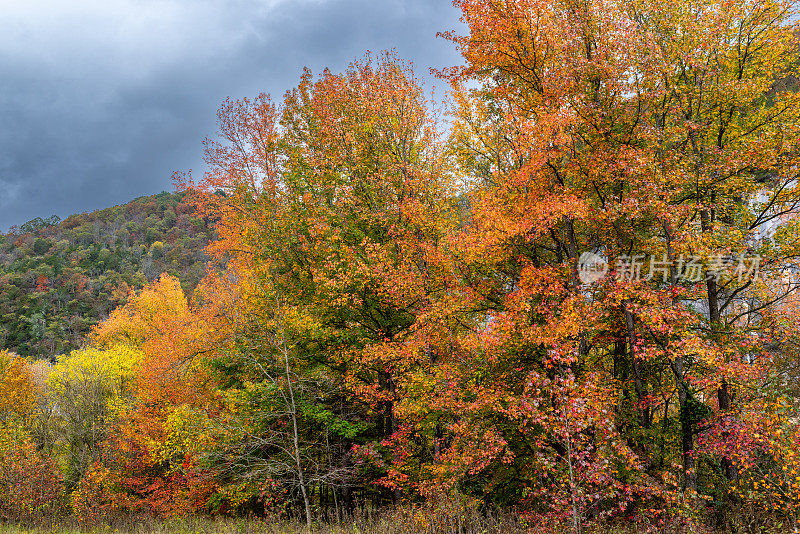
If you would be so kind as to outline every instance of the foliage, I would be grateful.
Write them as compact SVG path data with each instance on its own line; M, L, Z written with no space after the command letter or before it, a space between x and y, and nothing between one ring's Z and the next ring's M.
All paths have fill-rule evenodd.
M0 352L0 421L5 422L13 421L17 422L26 420L32 415L35 399L35 387L33 375L29 364L22 358L5 350Z
M783 0L617 1L457 0L468 34L446 33L464 55L465 65L440 73L452 85L452 113L446 128L409 67L390 53L353 62L343 74L304 72L297 87L276 104L267 96L224 102L218 113L219 139L205 141L208 171L197 184L189 174L175 175L198 216L215 221L216 239L207 247L212 266L188 299L180 280L166 274L152 279L91 332L89 346L60 359L47 380L49 415L74 512L85 521L137 513L172 516L206 511L221 514L275 514L313 526L316 518L338 521L357 512L405 504L398 513L415 532L478 529L490 510L510 511L536 530L586 532L619 526L649 530L753 529L796 522L800 498L798 446L798 244L800 104L796 81L798 42L792 6ZM158 232L147 230L142 253L157 262L175 252ZM605 277L584 279L584 251L611 262ZM33 383L9 356L3 380ZM40 336L47 323L40 311L26 317L31 331ZM49 246L44 234L29 243L34 254ZM39 293L51 282L46 272L32 279ZM0 390L12 400L17 388Z
M139 353L124 346L116 346L104 350L91 348L75 351L55 365L48 377L47 393L55 407L49 419L49 430L54 438L53 447L62 459L68 486L72 487L80 481L87 469L100 455L100 446L125 410L130 401L135 367L141 358Z
M60 516L63 512L61 474L52 460L42 456L29 436L15 423L3 422L0 426L0 515L6 521L15 521L32 522Z
M73 215L62 221L55 217L30 221L0 237L0 346L25 356L51 358L78 348L92 327L125 302L129 291L139 289L165 272L181 278L184 289L191 292L205 273L206 257L202 250L213 236L210 220L197 217L193 209L184 203L182 194L161 193L153 196L138 198L130 203L86 214Z

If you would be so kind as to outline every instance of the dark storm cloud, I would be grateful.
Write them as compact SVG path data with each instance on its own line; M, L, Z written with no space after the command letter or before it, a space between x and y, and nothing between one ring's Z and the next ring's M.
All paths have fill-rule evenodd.
M37 216L66 215L122 203L134 197L171 189L170 176L174 169L201 169L201 139L215 133L215 110L223 98L250 96L265 90L277 98L296 83L304 65L318 73L324 66L339 72L368 50L396 49L400 56L413 61L418 75L425 78L429 68L455 64L460 60L452 44L435 37L436 31L459 28L458 13L447 0L218 1L186 0L164 1L120 0L65 2L60 0L21 2L0 1L0 157L0 231Z

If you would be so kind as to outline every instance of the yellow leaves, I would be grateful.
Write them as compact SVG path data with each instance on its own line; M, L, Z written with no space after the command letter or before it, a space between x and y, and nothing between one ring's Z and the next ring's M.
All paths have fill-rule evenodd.
M143 357L142 352L126 345L114 345L108 348L100 349L91 347L75 351L60 360L53 368L46 382L51 393L57 398L64 396L88 394L89 389L99 387L106 399L108 409L113 413L119 413L125 408L122 396L131 394L137 368Z
M163 423L165 435L163 440L151 443L153 450L164 462L177 459L181 460L187 455L194 457L198 454L212 449L214 445L213 438L210 433L210 427L205 415L192 409L187 405L182 405L173 408L168 414Z
M217 490L217 498L224 499L231 507L235 509L249 500L255 495L259 494L261 489L255 481L246 481L244 482L227 484L220 486Z
M24 418L28 417L33 407L35 396L35 386L29 364L22 358L3 349L0 353L0 421L6 421L12 418Z
M96 327L92 334L93 341L100 346L122 343L137 346L142 344L154 334L160 332L164 325L163 321L165 317L173 321L178 320L187 320L189 309L188 303L178 280L168 275L164 274L155 282L144 288L139 294L131 295L127 304L113 312L110 318Z

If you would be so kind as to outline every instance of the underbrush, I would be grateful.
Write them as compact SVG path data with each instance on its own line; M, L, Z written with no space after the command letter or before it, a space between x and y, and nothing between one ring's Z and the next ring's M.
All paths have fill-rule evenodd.
M271 517L232 518L191 515L163 519L151 516L118 517L111 521L78 524L69 518L50 522L40 522L35 526L12 523L0 523L0 534L292 534L296 533L317 534L562 534L574 532L570 525L539 522L511 514L496 514L468 506L458 506L451 502L440 503L436 506L408 506L379 512L364 509L340 523L315 522L310 533L304 523L285 518ZM708 527L710 518L696 518L692 521L676 517L672 521L650 523L643 516L633 521L581 525L581 534L638 534L642 533L665 534L779 534L797 532L792 522L782 518L761 513L751 514L745 509L737 509L735 514L730 515L715 529Z
M286 534L307 532L305 523L265 518L249 519L204 518L195 516L162 520L153 518L130 518L107 525L79 525L59 524L28 527L10 524L0 526L0 534L194 534ZM442 533L467 534L520 534L529 532L524 523L511 517L496 518L492 517L470 518L436 515L416 510L400 510L379 516L358 515L340 524L317 523L312 530L313 534L400 534L415 533L438 534Z

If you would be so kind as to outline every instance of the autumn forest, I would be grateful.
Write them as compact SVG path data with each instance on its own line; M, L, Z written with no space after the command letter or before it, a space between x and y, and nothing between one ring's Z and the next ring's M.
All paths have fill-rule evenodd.
M219 135L203 143L207 173L175 172L176 190L95 214L31 222L0 237L0 374L0 519L21 526L63 521L81 527L180 517L267 519L309 532L388 517L397 519L393 532L788 532L800 527L800 188L796 173L800 164L800 35L794 3L783 0L454 0L468 31L441 33L463 55L463 64L433 73L448 94L439 100L397 53L368 53L341 73L307 71L282 99L263 94L224 101L217 112Z

